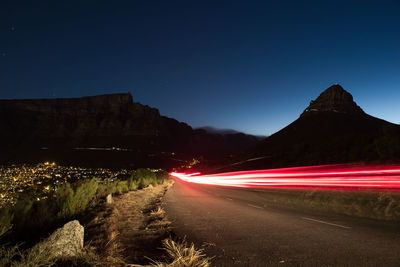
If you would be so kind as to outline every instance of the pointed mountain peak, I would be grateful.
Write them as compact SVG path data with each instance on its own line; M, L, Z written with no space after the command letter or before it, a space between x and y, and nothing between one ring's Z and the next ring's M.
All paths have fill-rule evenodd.
M301 116L315 113L316 112L323 112L328 111L340 113L355 113L364 114L364 111L354 102L353 97L350 93L343 89L339 84L336 84L331 86L321 93L317 99L311 101L309 106L305 109Z

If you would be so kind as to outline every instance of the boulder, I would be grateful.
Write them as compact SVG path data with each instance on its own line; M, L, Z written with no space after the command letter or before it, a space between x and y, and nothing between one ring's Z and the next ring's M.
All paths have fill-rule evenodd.
M69 222L62 227L58 229L54 232L44 241L41 244L43 247L49 250L53 257L57 258L62 257L72 257L77 256L80 251L82 250L84 242L84 227L76 220Z

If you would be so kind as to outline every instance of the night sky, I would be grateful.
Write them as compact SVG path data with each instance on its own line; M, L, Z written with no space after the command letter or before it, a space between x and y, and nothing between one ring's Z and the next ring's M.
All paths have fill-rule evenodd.
M98 1L15 1L0 1L0 98L40 98L71 97L124 92L131 92L135 101L158 108L161 114L186 122L194 127L210 125L219 128L229 128L260 135L272 134L297 118L304 109L326 88L335 83L339 83L354 96L356 102L368 113L394 123L400 123L400 1L207 1L203 0L167 1Z

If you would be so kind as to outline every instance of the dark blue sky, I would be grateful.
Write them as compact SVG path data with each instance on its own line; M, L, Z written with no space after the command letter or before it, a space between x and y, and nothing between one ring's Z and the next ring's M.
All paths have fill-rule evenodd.
M186 122L195 127L209 125L221 128L231 128L254 134L271 134L296 119L311 99L315 99L320 92L334 83L339 83L354 96L355 100L367 113L400 124L400 1L207 1L203 0L167 1L88 1L18 1L0 2L0 98L36 98L71 97L122 92L131 92L135 101L158 108L161 114Z

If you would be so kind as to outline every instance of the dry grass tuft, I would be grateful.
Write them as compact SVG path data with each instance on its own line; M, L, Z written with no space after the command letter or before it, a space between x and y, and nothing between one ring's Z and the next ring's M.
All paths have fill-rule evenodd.
M165 250L172 261L171 263L154 262L153 266L160 267L209 267L211 258L209 258L203 253L203 249L195 249L193 242L189 247L185 240L179 243L174 241L171 239L166 239L162 241Z
M150 213L150 216L154 218L160 218L160 219L165 217L165 211L159 206L158 208Z
M21 251L18 244L12 247L7 248L3 246L0 249L0 266L27 267L31 267L52 266L55 264L56 260L48 249L44 245L39 244L39 245L25 251Z

